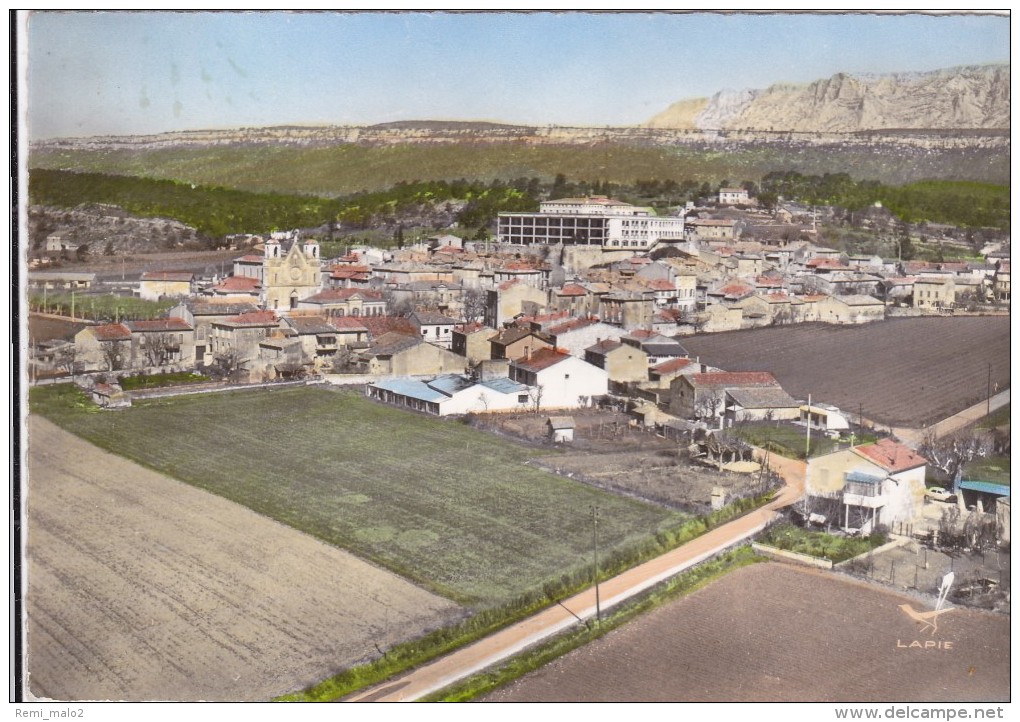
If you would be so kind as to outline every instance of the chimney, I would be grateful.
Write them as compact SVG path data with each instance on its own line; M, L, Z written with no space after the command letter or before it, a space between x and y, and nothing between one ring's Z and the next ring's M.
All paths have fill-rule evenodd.
M525 347L525 357L527 361L531 361L531 349L530 345Z

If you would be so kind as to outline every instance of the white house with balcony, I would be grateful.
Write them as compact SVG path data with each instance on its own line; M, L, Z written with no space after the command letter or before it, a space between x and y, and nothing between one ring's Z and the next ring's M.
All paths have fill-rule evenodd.
M842 518L838 521L844 530L866 534L883 525L912 522L920 515L924 500L926 459L899 442L887 438L872 444L861 445L810 459L807 466L806 489L808 497L842 498Z

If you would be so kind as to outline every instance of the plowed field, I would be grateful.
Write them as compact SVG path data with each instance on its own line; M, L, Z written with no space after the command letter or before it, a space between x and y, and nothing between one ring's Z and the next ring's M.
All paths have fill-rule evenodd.
M388 647L458 618L463 612L453 604L342 551L236 504L106 453L37 417L30 419L27 530L27 690L32 696L62 700L263 700L308 686Z
M968 609L955 609L940 616L936 634L923 633L898 605L909 604L919 611L928 609L922 601L827 573L770 563L741 568L703 589L628 624L490 695L486 701L775 702L879 702L993 702L1010 700L1010 617ZM942 649L910 648L913 641L942 643Z
M951 415L986 398L990 363L992 393L1010 386L1010 318L1006 316L932 317L895 319L857 326L805 324L684 337L683 342L690 354L703 362L730 371L769 371L794 398L806 400L810 394L814 400L833 404L854 416L862 409L864 417L886 425L916 428Z

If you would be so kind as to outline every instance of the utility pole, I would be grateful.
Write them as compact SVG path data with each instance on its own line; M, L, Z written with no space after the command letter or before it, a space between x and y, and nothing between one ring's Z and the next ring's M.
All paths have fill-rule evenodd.
M987 383L986 398L987 396L986 409L986 415L990 415L991 387L991 362L988 363Z
M596 611L597 625L600 626L601 620L600 599L598 578L599 574L598 567L598 561L597 528L600 511L598 505L590 505L590 513L593 523L594 572L595 587L596 599Z
M812 415L811 394L809 394L808 403L808 415L806 427L805 461L808 458L810 449L810 434Z

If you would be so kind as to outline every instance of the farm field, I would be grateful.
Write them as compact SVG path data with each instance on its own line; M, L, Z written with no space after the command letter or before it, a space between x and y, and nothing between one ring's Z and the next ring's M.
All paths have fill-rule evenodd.
M377 653L375 644L384 649L465 616L466 612L454 604L354 556L237 505L103 451L38 417L29 417L29 475L27 493L26 691L35 697L59 700L176 700L263 701L306 686Z
M478 609L504 602L587 567L591 549L590 505L600 506L599 539L607 555L687 519L683 514L595 489L528 466L523 462L541 452L472 429L460 423L424 417L371 402L358 394L306 387L181 397L136 403L133 408L108 414L72 405L77 393L65 386L34 389L31 410L47 416L71 432L151 468L214 493L397 572L449 598Z
M695 593L660 608L555 661L484 698L491 702L615 701L620 702L994 702L1010 700L1010 616L960 608L940 616L936 635L923 634L898 605L909 604L916 610L927 607L923 601L835 575L768 562L741 568ZM952 649L910 649L913 640L952 642Z
M917 428L949 416L986 398L989 363L993 393L1010 386L1010 316L964 316L892 319L858 326L842 326L814 323L685 337L682 342L693 358L728 371L768 370L795 399L819 401L834 404L855 417L862 407L864 417L885 425Z

